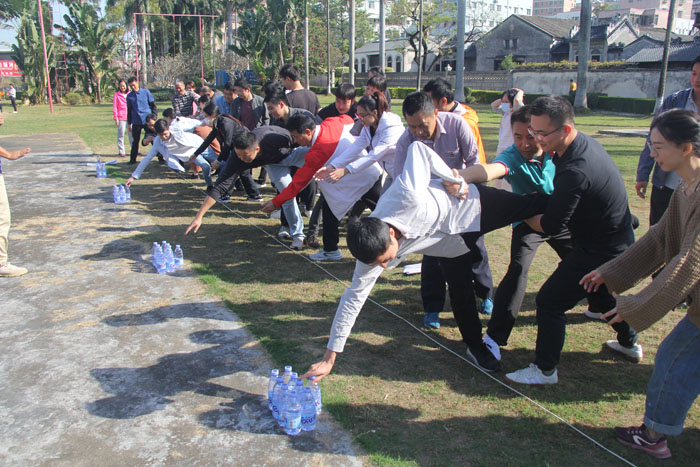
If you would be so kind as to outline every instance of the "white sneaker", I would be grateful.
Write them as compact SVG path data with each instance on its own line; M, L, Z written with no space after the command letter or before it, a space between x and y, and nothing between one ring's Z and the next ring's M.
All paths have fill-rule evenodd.
M640 344L636 344L631 347L625 347L621 345L618 341L613 339L606 341L606 346L611 349L622 354L626 358L631 361L635 363L641 362L643 355L643 350Z
M309 255L309 258L314 261L337 261L342 260L342 253L338 248L337 250L328 252L322 249L317 252Z
M295 237L292 242L290 248L293 250L301 251L304 247L304 237Z
M282 226L279 231L278 234L278 238L283 239L287 239L291 238L291 235L288 227L286 227Z
M596 320L602 320L602 317L603 313L599 313L593 312L588 308L584 313L585 316L591 319Z
M487 348L498 362L501 360L500 346L485 332L483 339L483 341Z
M555 369L551 375L547 376L532 362L528 367L505 375L507 379L513 382L521 384L535 385L556 384L558 381L557 370Z
M14 277L24 275L29 271L25 268L16 266L9 263L5 263L7 264L0 266L0 277Z

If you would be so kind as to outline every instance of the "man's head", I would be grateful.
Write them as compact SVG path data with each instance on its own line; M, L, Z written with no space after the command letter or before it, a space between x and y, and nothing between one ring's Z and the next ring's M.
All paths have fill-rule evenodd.
M287 123L287 128L296 144L302 146L311 147L313 137L316 127L316 123L313 118L305 114L297 114L290 118Z
M426 140L433 138L437 129L437 116L438 112L430 96L423 92L415 92L407 96L403 103L402 110L409 130L417 139Z
M245 101L251 101L253 97L252 90L252 85L247 79L242 77L235 80L234 85L234 90L237 96Z
M382 73L381 75L377 74L369 79L366 84L365 91L365 95L370 95L376 92L386 93L387 86L387 82L386 78Z
M269 81L263 86L262 91L264 96L272 94L283 93L284 95L285 88L283 84L279 81Z
M186 91L184 81L180 80L176 80L175 83L175 90L176 94L180 95L184 95Z
M349 83L344 83L337 87L334 93L335 97L335 106L339 114L347 114L350 110L355 101L356 91L355 87Z
M380 67L376 66L375 67L371 67L368 71L368 76L370 79L375 77L376 76L380 76L385 77L385 74Z
M154 129L154 125L157 119L157 115L152 113L147 115L145 119L146 125L150 130L155 131Z
M561 155L573 140L577 133L574 124L574 111L572 106L568 100L560 96L544 96L536 99L531 105L529 110L530 116L530 127L529 131L535 138L543 150L549 152L555 151Z
M138 92L140 87L138 81L136 77L133 76L128 79L127 83L129 87L130 90L134 92Z
M223 94L227 103L231 104L233 102L234 98L235 89L234 88L234 83L231 81L227 81L224 87Z
M212 100L206 95L200 95L200 97L197 103L199 108L202 108L206 106Z
M346 241L352 255L358 260L369 265L378 265L386 269L387 264L396 257L398 250L398 246L397 233L395 229L385 222L377 218L371 217L363 217L359 219L354 218L348 221Z
M208 86L203 86L200 93L202 96L206 96L210 99L213 99L214 93L214 91Z
M162 140L169 140L171 136L169 128L169 122L165 119L160 119L155 122L154 127L155 131Z
M168 108L163 111L162 115L164 119L168 121L168 125L169 124L176 118L176 114L173 108Z
M280 68L279 75L285 87L290 90L294 89L300 83L301 74L300 70L296 65L291 63L287 63Z
M700 95L700 55L694 59L691 66L691 85L693 89L695 96Z
M278 92L271 92L267 94L264 99L264 102L271 117L275 119L285 119L289 114L289 103L283 90Z
M236 154L240 160L246 163L251 163L256 158L260 151L259 141L254 133L250 131L244 131L237 134L234 138L233 143Z
M194 81L190 80L185 83L185 89L188 91L196 92L196 84Z
M431 97L436 108L441 111L450 111L454 101L454 94L450 84L445 78L436 78L431 80L424 86L423 91Z
M530 121L529 106L524 106L512 112L511 119L511 127L513 135L514 143L521 155L528 160L541 155L543 151L536 139L529 132Z

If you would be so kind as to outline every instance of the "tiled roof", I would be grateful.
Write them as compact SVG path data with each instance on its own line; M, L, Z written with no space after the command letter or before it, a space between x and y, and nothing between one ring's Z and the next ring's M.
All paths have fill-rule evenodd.
M532 16L514 15L522 20L532 25L555 38L560 38L567 37L574 26L578 24L578 21L574 20Z
M696 57L700 55L700 42L691 42L678 45L671 45L669 51L669 62L692 62ZM663 47L654 47L641 50L625 61L632 63L648 63L661 62L663 54Z

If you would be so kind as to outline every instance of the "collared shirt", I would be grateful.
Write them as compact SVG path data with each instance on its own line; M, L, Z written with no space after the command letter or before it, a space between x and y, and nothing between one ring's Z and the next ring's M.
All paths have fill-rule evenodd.
M176 92L172 98L172 102L173 108L177 116L185 116L185 117L193 115L193 111L194 105L199 99L199 95L198 95L191 91L185 91L185 93L181 95Z
M450 168L461 169L471 166L478 162L478 149L472 132L467 123L461 116L446 112L438 112L437 118L436 139L424 140L419 140L436 152ZM394 167L394 173L390 175L395 179L402 172L409 145L415 141L419 141L407 128L397 143Z
M132 174L132 177L138 179L152 158L159 153L163 155L167 161L169 167L178 170L182 170L181 162L187 161L195 152L202 143L203 139L193 133L186 132L175 127L174 130L171 126L171 137L167 140L162 140L159 135L154 140L153 145L148 154L142 160Z
M132 91L126 96L127 108L127 119L129 124L145 125L146 116L153 112L155 107L155 101L153 95L146 89L140 88L137 92Z
M221 96L215 99L214 101L217 106L219 110L220 114L226 114L231 115L232 113L232 105L233 101L230 103L227 101L224 95L221 95Z

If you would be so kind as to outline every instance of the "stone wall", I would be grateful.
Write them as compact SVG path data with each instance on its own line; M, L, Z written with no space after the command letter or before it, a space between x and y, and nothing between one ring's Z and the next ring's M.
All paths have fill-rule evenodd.
M660 70L632 69L623 70L604 70L588 71L588 92L606 94L612 97L630 97L655 98L657 92ZM512 86L523 89L526 93L543 94L568 94L569 80L577 78L577 71L512 71ZM674 70L667 73L665 95L678 90L690 87L690 70Z

